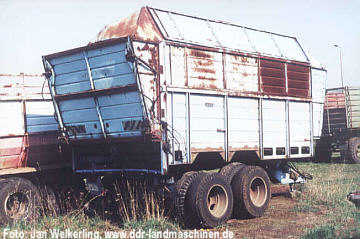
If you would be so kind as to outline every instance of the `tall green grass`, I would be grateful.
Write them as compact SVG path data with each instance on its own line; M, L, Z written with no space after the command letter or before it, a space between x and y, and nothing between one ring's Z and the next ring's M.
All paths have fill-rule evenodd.
M300 195L299 201L293 210L301 212L311 212L319 214L319 218L318 225L308 231L308 234L304 238L360 238L360 212L353 203L347 200L347 196L350 192L360 190L360 165L352 164L327 164L305 163L298 163L297 166L303 170L310 173L314 176L313 180L307 182L301 189L304 192Z

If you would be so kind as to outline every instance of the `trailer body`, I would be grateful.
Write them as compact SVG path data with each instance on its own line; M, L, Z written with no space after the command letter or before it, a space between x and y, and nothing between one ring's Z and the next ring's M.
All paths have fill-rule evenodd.
M74 147L75 162L74 169L79 172L129 170L147 170L166 175L170 167L178 165L190 165L205 158L206 165L218 160L225 162L240 161L246 158L265 160L285 160L314 156L314 139L321 137L326 70L312 62L299 43L296 38L222 22L209 20L147 7L116 24L105 27L98 35L97 41L86 46L45 56L43 59L59 124L65 138L69 139Z
M51 166L62 165L69 162L69 153L67 159L59 152L58 131L58 125L54 117L54 112L53 105L46 82L43 76L39 75L20 74L16 75L6 74L0 74L0 175L7 174L11 168L13 172L21 172L21 170L26 170Z
M360 88L356 87L344 87L342 88L334 88L326 90L326 96L324 108L322 137L319 143L323 149L318 149L321 153L318 159L321 161L325 161L331 159L332 152L339 152L341 156L340 159L343 160L349 159L354 162L360 163L359 152L360 146L360 142L359 138L360 134Z

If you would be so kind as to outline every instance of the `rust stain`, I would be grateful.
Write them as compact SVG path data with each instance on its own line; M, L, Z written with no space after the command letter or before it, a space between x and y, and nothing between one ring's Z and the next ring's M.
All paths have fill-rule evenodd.
M259 147L257 146L251 146L245 145L242 147L229 147L229 151L233 152L242 151L254 151L259 150Z
M224 151L224 148L222 147L213 148L213 147L198 148L192 147L191 150L192 154L194 151L194 153L205 152L220 152Z
M137 26L136 24L139 16L138 12L135 13L115 24L107 26L106 26L98 33L97 37L97 41L113 38L117 38L129 36L134 34L136 30Z
M205 68L195 68L194 70L198 72L205 73L215 74L217 72L213 69Z
M198 76L197 78L201 80L205 80L216 81L217 79L212 77Z
M105 27L98 33L96 41L100 41L113 38L118 38L125 37L129 36L134 39L139 40L154 42L160 42L163 38L161 33L156 26L147 8L143 7L139 12L134 13L128 17L123 19L116 23Z
M205 51L194 50L190 50L190 55L195 57L204 58L212 58L212 56L211 55L204 52Z

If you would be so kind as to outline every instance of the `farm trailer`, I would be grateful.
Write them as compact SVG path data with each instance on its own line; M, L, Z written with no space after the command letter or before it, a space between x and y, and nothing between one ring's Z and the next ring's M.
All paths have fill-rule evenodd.
M354 163L360 163L360 105L360 88L354 87L345 87L343 88L337 88L327 89L323 116L323 124L322 135L317 146L317 157L314 158L319 161L330 161L332 153L336 152L340 153L340 160L348 160Z
M63 139L72 146L73 171L88 179L88 188L101 192L101 179L109 173L148 174L157 182L173 188L173 198L179 219L197 226L213 227L225 222L233 212L237 216L244 214L250 217L260 217L267 208L270 198L270 181L284 183L304 182L304 177L287 164L290 160L314 156L314 140L320 137L321 131L326 70L314 63L300 45L296 38L222 22L205 19L144 6L140 11L117 23L107 26L98 33L96 41L86 46L44 56L43 62ZM200 170L219 169L219 173L205 173Z
M36 210L40 206L42 200L50 202L55 206L55 195L53 189L53 185L61 185L65 182L64 178L72 178L71 163L71 151L62 146L62 151L59 150L58 135L58 125L54 117L54 112L53 105L45 79L42 75L31 75L22 73L17 75L7 74L0 74L0 223L10 223L21 220L28 220L34 218ZM71 176L65 176L67 174Z

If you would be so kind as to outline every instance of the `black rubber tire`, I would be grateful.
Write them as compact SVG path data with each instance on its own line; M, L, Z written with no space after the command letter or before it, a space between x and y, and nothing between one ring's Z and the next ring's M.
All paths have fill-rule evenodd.
M39 191L33 183L26 179L18 177L13 177L8 179L3 180L0 185L0 219L1 223L6 224L11 224L15 223L19 221L27 221L35 219L39 214L39 209L41 204L41 200ZM24 200L24 203L20 205L22 212L18 212L18 215L9 215L9 205L10 207L12 197L21 197L20 200Z
M189 190L190 187L194 180L199 176L204 174L205 173L192 171L186 173L177 181L176 186L176 193L174 201L175 207L175 212L177 217L180 224L186 226L190 226L191 224L192 219L191 221L192 214L188 207L187 201L187 197Z
M196 227L209 228L213 228L222 224L226 222L230 217L232 213L233 205L233 196L231 188L226 178L222 175L218 173L208 173L200 176L196 178L189 189L188 202L189 207L193 213L193 226ZM214 210L210 209L213 206L209 206L209 197L213 194L219 193L222 194L219 198L219 195L215 195L217 205Z
M247 166L241 170L235 176L232 183L232 188L234 196L234 207L233 214L235 218L251 218L260 217L264 214L268 207L270 200L271 195L270 190L270 181L268 176L265 170L260 167L256 166ZM257 191L257 195L262 194L260 200L257 205L251 195L254 195L256 189L262 192ZM259 199L257 196L256 200Z
M349 158L352 163L356 163L356 164L360 163L360 159L358 151L359 151L360 143L360 138L358 137L354 137L349 139L348 148L348 154Z
M326 162L331 162L331 158L332 154L331 149L331 145L329 142L321 141L317 141L315 148L315 151L314 162L319 162L317 163Z
M42 212L45 215L57 216L60 215L61 212L59 204L58 199L55 194L53 189L49 186L47 185L43 185L38 187L39 191L41 196L43 209Z
M247 165L238 162L234 162L226 165L220 169L219 174L224 175L227 180L227 181L230 185L234 177L242 168L246 166Z

